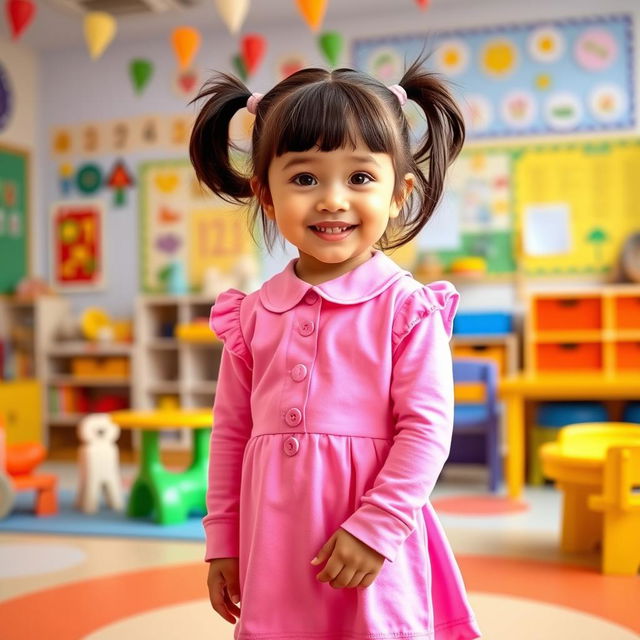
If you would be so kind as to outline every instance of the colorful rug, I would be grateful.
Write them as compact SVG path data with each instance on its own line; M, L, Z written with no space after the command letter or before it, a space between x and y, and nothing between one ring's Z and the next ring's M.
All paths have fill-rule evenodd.
M17 494L16 502L10 514L0 521L0 531L56 534L153 538L202 541L204 536L201 520L204 514L194 514L185 522L173 525L158 525L150 519L130 519L123 513L115 512L104 507L96 514L88 515L76 510L73 505L74 493L69 490L59 491L59 513L51 516L36 517L33 510L34 497L30 491Z

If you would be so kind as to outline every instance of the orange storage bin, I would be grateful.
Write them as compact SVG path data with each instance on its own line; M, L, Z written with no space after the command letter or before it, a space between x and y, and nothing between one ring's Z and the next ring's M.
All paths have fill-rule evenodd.
M596 330L602 328L602 314L601 297L564 297L562 298L541 298L535 300L536 329L543 331L566 330Z
M640 371L640 342L620 342L615 345L615 353L616 369L620 371L627 371L631 370Z
M620 296L615 299L615 327L619 329L636 329L640 330L640 296Z
M458 346L454 345L453 350L454 357L469 358L487 358L496 361L500 375L506 374L506 352L505 347L496 345L462 345Z
M602 368L602 345L598 343L545 343L537 345L537 371L588 371L599 372Z

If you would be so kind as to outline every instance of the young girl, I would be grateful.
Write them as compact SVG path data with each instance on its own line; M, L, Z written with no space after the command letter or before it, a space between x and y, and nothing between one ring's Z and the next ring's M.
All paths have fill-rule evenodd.
M222 73L207 84L198 98L206 98L192 132L190 155L198 177L218 196L242 203L255 197L269 251L277 231L299 250L299 256L252 294L232 289L218 296L211 314L211 326L224 343L215 400L205 527L209 595L214 610L236 626L236 640L353 640L399 638L465 640L480 637L456 562L428 499L448 454L452 432L453 388L449 340L459 295L447 281L422 286L380 250L400 246L415 237L429 219L442 194L445 171L462 146L465 132L461 115L445 87L416 61L398 84L388 88L360 71L305 69L289 76L263 96L250 93L240 81ZM255 115L249 179L230 162L229 121L244 106ZM408 124L402 108L408 98L415 101L426 114L428 131L415 153L410 152Z

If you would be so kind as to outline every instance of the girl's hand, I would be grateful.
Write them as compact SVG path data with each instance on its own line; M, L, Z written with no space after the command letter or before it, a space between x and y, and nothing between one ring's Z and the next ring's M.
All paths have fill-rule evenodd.
M317 556L310 563L316 565L329 558L324 568L316 577L323 582L329 582L333 588L365 588L371 585L377 576L384 562L385 557L342 528L339 528L323 546Z
M207 582L209 593L210 602L215 611L219 613L224 619L234 624L237 622L234 616L240 616L240 608L236 606L240 599L239 576L239 559L234 557L232 558L221 558L215 559L209 562L209 569ZM235 603L232 601L235 596Z

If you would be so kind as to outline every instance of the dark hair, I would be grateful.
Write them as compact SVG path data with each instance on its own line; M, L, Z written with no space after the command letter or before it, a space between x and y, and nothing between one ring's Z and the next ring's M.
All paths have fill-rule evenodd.
M355 148L358 135L371 151L390 154L396 177L396 191L401 187L398 177L410 172L416 176L415 187L399 216L391 221L390 227L376 244L382 249L392 249L404 245L417 235L430 218L442 195L446 170L461 150L465 135L463 117L443 81L423 68L424 58L420 57L408 68L399 83L409 98L419 105L426 115L427 131L413 152L410 146L409 126L397 96L383 84L367 74L346 68L329 71L317 68L303 69L284 79L263 96L258 105L252 135L252 146L249 176L242 174L231 160L229 151L235 147L229 138L229 124L235 113L246 105L251 93L241 81L231 75L219 73L207 82L193 101L207 99L196 119L190 139L190 157L199 181L207 185L213 193L232 203L246 203L254 197L249 180L255 175L261 189L268 189L268 169L272 158L290 151L305 151L317 146L322 151L329 151L351 145ZM271 251L277 232L276 224L267 219L258 201L251 215L251 230L260 214L267 248ZM426 162L426 172L419 166Z

